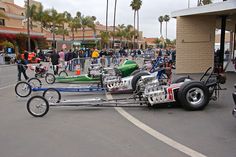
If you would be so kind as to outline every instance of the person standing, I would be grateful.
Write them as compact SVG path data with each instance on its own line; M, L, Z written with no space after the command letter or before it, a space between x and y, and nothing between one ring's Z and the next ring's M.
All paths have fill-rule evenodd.
M79 64L78 61L78 51L75 49L72 54L73 54L72 65L72 70L70 71L74 71L75 67L75 66Z
M59 53L60 59L59 58L61 66L62 67L64 67L65 58L65 54L63 50L62 49Z
M69 70L72 71L72 64L73 54L71 49L70 49L67 55L68 55L67 58L68 56L67 60L68 58Z
M106 55L107 63L107 67L110 67L111 59L111 58L113 55L113 50L108 50L110 51L105 51L107 52Z
M101 50L99 54L100 60L100 64L101 62L102 67L105 67L105 61L106 63L105 57L106 53L107 53L105 48Z
M28 64L30 62L28 61L29 53L26 51L24 51L24 58L25 64Z
M27 79L29 78L26 73L27 66L25 61L22 57L21 54L18 54L16 60L17 58L16 62L17 62L18 76L18 81L21 81L21 73L23 73L25 80L29 80Z
M95 49L92 53L92 64L98 64L99 53L97 49Z
M53 52L50 57L50 60L52 64L53 72L54 70L54 75L58 75L58 66L60 57L58 53L57 54L56 50L53 50Z
M80 51L79 49L79 59L82 72L83 70L84 72L85 64L85 59L86 55L85 51L81 49Z

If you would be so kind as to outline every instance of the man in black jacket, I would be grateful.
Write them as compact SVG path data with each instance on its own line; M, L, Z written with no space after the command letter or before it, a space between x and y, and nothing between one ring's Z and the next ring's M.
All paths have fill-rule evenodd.
M53 52L50 56L51 61L54 73L54 75L57 75L58 73L58 68L60 56L59 55L56 51L57 50L53 50Z

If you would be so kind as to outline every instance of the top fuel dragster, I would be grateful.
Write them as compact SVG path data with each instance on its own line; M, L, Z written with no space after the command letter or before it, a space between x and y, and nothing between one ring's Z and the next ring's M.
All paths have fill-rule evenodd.
M210 67L203 75L199 81L193 80L188 77L183 77L176 79L175 83L167 84L158 81L155 77L149 76L141 76L141 80L137 83L137 87L132 98L125 98L106 100L98 98L94 99L82 100L67 100L61 101L59 98L60 92L54 92L55 95L51 95L49 94L44 97L40 96L34 96L29 99L27 103L27 109L30 114L36 117L41 117L48 113L49 106L87 106L104 107L125 106L129 106L129 104L138 104L142 105L145 104L149 106L157 105L163 103L167 103L176 102L180 104L187 110L192 110L192 111L204 109L206 107L210 100L216 100L218 95L218 91L223 89L219 85L225 83L226 79L224 75L214 73L213 70L209 73Z

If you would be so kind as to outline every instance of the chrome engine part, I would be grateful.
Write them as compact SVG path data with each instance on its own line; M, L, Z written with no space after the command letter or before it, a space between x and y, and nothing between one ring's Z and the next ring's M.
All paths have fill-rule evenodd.
M119 76L107 76L106 78L105 76L103 83L104 81L104 83L108 89L108 91L110 91L118 89L120 90L125 89L131 89L131 83L132 77L122 78Z
M102 67L98 64L91 64L91 66L88 70L88 75L95 77L102 75L101 74Z
M156 78L156 74L150 74L152 75L142 76L141 77L141 78L137 85L138 87L136 88L136 92L138 93L142 93L146 90L144 89L148 87L150 86L150 87L154 86L159 85L159 82Z
M152 105L159 103L164 103L166 99L166 95L167 97L165 89L157 85L153 86L147 86L144 91L143 96L143 97L147 98L148 102Z
M164 84L163 80L160 80L156 79L156 74L152 74L154 75L144 76L143 77L142 75L141 80L139 83L139 92L141 92L144 98L152 105L160 103L164 103L168 101L167 98L168 95L166 90L168 87L168 86Z

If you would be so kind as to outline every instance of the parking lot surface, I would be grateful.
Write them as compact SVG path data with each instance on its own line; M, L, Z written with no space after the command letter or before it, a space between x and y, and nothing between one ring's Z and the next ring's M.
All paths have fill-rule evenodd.
M15 65L4 68L0 67L1 73L0 80L0 96L1 100L0 107L0 147L1 157L43 156L58 157L62 157L66 156L75 157L79 156L88 157L94 156L99 157L109 156L118 157L122 156L133 157L137 156L141 157L152 156L185 157L192 153L192 156L230 157L235 156L236 152L235 148L236 142L235 131L236 133L236 126L235 119L231 113L234 106L232 96L233 88L236 78L235 73L227 73L227 80L225 85L221 86L228 89L221 92L218 101L211 101L203 111L186 111L176 104L164 105L158 106L154 108L148 108L144 106L133 108L121 108L136 120L143 125L139 127L128 118L117 111L117 108L83 107L73 107L51 108L47 115L41 118L32 117L26 110L26 102L28 98L17 98L14 91L17 73ZM105 99L108 97L117 98L129 97L131 94L114 94L110 95L99 93L62 93L62 99L76 99L95 98L97 97ZM154 134L159 133L179 144L192 150L193 152L188 152L184 149L174 147L176 146L164 142L161 137L156 137L150 134L150 130L145 130L144 126L148 126ZM51 86L70 87L75 85L61 84L56 84ZM199 79L201 74L193 74L192 78ZM28 75L33 76L32 70ZM37 95L42 93L33 93ZM50 85L43 84L48 87Z

